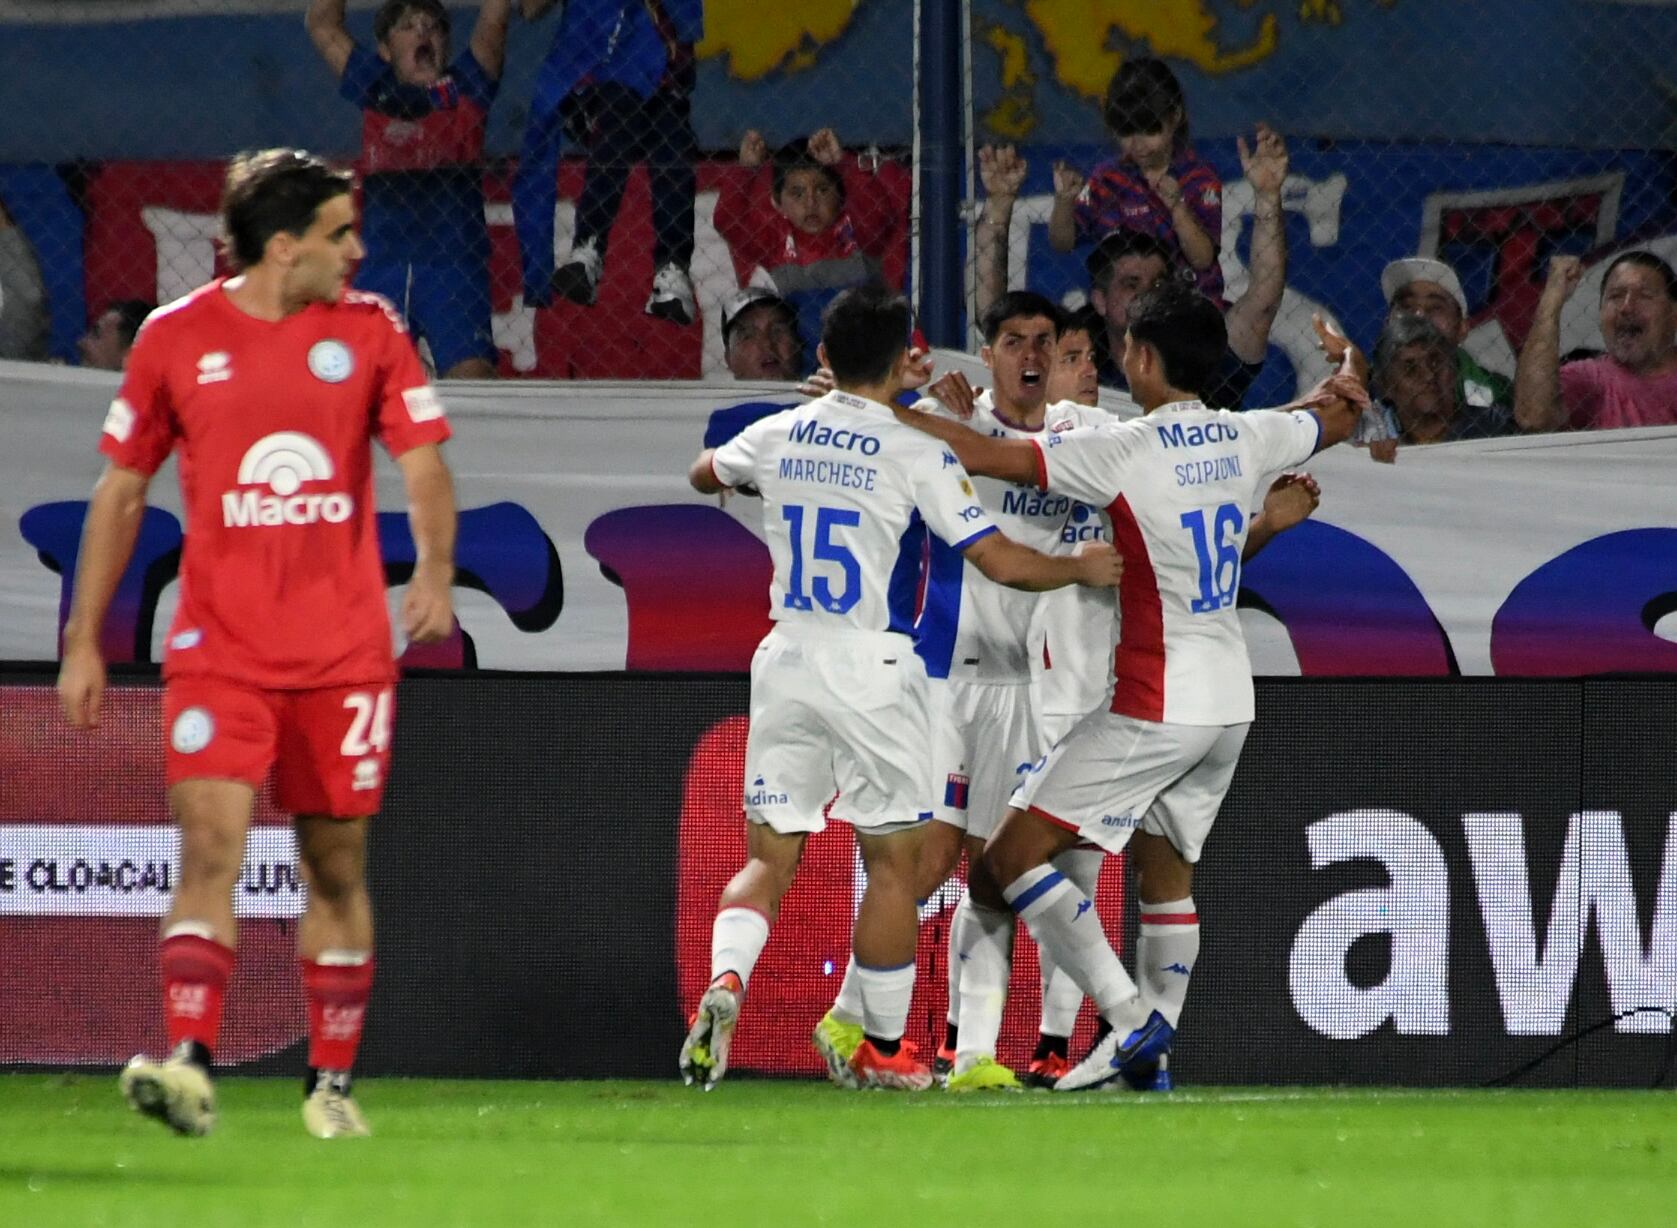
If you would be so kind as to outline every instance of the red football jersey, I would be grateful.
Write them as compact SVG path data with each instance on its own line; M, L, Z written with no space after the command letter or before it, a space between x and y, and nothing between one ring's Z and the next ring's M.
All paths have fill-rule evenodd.
M260 321L236 308L219 279L154 313L140 330L99 447L116 465L152 475L176 447L186 521L178 606L166 646L164 676L214 675L273 689L314 688L391 679L395 672L374 501L371 440L376 435L391 455L448 438L451 429L395 309L380 296L351 291L338 303L316 303L279 322Z

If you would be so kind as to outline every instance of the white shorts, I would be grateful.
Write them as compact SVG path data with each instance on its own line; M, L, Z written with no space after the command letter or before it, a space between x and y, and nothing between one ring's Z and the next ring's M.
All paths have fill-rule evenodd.
M777 627L758 646L751 665L751 719L745 759L745 809L747 818L783 834L823 831L828 800L832 817L880 834L924 822L932 816L927 682L923 664L907 636L869 632L811 633Z
M1065 738L1082 718L1084 714L1078 713L1043 713L1039 718L1042 742L1045 748L1049 748Z
M932 720L931 738L934 794L934 818L966 831L968 835L986 840L1000 823L1014 789L1047 747L1040 740L1033 688L1028 685L1011 685L948 679L930 681Z
M1011 804L1074 832L1112 854L1121 852L1137 828L1167 838L1187 862L1196 863L1227 791L1250 724L1195 726L1144 721L1104 711L1090 714L1050 751L1042 766L1024 779Z

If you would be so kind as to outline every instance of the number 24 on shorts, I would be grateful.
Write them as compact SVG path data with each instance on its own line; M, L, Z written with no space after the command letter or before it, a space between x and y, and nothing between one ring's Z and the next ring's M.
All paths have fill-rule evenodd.
M810 556L814 561L836 563L843 573L843 587L835 594L826 575L816 575L805 594L805 527L807 507L796 504L787 504L782 507L783 518L787 521L791 555L784 605L790 609L810 611L815 603L833 614L845 614L861 600L861 570L859 562L849 548L832 538L835 527L854 527L860 524L859 511L827 507L817 507Z
M352 713L352 719L341 746L341 754L352 757L362 757L375 752L383 753L390 746L392 697L390 690L386 689L378 692L355 692L344 697L343 706Z

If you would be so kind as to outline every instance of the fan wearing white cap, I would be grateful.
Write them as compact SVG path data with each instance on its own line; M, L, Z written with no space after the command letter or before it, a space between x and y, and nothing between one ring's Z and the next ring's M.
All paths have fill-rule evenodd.
M1480 410L1495 408L1501 415L1512 416L1513 386L1510 380L1481 366L1461 345L1469 331L1467 300L1456 272L1448 264L1434 258L1414 257L1395 260L1384 267L1380 285L1391 314L1406 313L1427 317L1451 345L1457 374L1457 405Z
M735 379L778 382L795 379L802 371L802 346L798 331L798 314L786 301L771 291L760 287L749 287L737 293L724 305L721 326L725 359L729 370Z

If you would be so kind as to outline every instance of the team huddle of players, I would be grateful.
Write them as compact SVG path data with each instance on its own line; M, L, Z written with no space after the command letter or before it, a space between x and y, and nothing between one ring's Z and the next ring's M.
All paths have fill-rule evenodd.
M994 1057L1017 913L1033 931L1052 981L1035 1078L1066 1089L1112 1082L1167 1087L1169 1048L1199 939L1189 880L1252 717L1252 687L1235 608L1242 554L1311 511L1316 490L1303 475L1283 475L1253 512L1262 482L1348 434L1366 394L1350 373L1327 380L1305 408L1232 415L1197 401L1227 347L1218 308L1177 282L1135 300L1122 364L1143 419L1111 422L1090 404L1089 340L1036 295L1007 294L983 321L994 391L976 397L959 377L938 382L944 406L892 407L930 372L908 348L909 306L886 289L847 290L826 311L820 355L835 388L804 406L759 421L696 460L689 478L703 492L750 485L763 494L774 625L754 656L745 797L749 858L725 891L714 927L713 972L679 1059L687 1081L712 1086L722 1077L747 983L808 836L831 814L854 825L868 875L842 991L813 1038L839 1083L923 1090L934 1076L903 1037L915 972L917 905L969 854L968 888L952 931L949 1087L1013 1087ZM406 488L417 559L400 611L410 641L450 634L456 506L440 447L451 431L398 313L385 298L344 289L361 253L350 176L296 150L241 155L230 168L221 212L234 273L154 313L141 330L99 444L109 461L88 508L58 686L66 717L78 729L97 725L105 683L100 630L132 551L151 477L177 452L187 524L180 599L166 642L163 707L170 806L181 828L181 872L158 948L168 1054L133 1058L119 1080L129 1104L183 1134L206 1134L217 1121L212 1065L238 937L230 903L257 791L272 772L280 807L292 812L309 894L297 939L310 1042L302 1118L321 1139L370 1133L350 1086L375 970L365 842L390 762L395 670L372 483L372 441L394 455ZM1139 988L1111 950L1090 898L1100 859L1132 841L1142 908ZM1083 993L1093 999L1106 1028L1088 1058L1071 1067L1064 1044ZM1076 546L1068 525L1105 523L1110 540ZM1045 635L1052 686L1035 688ZM1349 345L1323 332L1332 359Z
M929 374L908 346L908 305L884 290L847 291L827 312L820 357L836 385L824 398L758 421L694 461L689 480L702 493L747 486L760 492L774 569L770 600L775 626L755 652L746 765L747 862L725 888L713 928L712 972L678 1059L684 1080L710 1089L722 1078L750 978L807 839L830 815L854 826L867 878L839 996L812 1036L833 1080L843 1086L925 1090L942 1074L950 1091L1019 1088L1020 1078L995 1060L1017 916L1037 939L1045 983L1041 1035L1026 1081L1067 1091L1117 1084L1140 1090L1170 1089L1169 1054L1200 942L1191 874L1227 789L1253 713L1253 684L1236 610L1242 559L1313 511L1319 493L1307 475L1282 472L1348 436L1367 398L1358 375L1339 373L1294 408L1238 414L1207 409L1199 399L1226 351L1226 329L1215 303L1174 281L1132 303L1122 369L1143 417L1123 422L1097 408L1084 372L1089 335L1044 298L1020 291L1003 295L981 322L994 389L977 395L957 376L908 409L898 403ZM953 872L964 848L969 874L950 931L949 1033L930 1064L903 1037L915 976L917 909ZM1103 857L1130 849L1136 869L1141 932L1133 980L1111 947L1092 901ZM1067 1039L1085 994L1102 1021L1091 1053L1073 1065ZM1346 341L1321 329L1322 344L1336 364L1360 360ZM1104 525L1101 541L1078 543L1089 523Z

